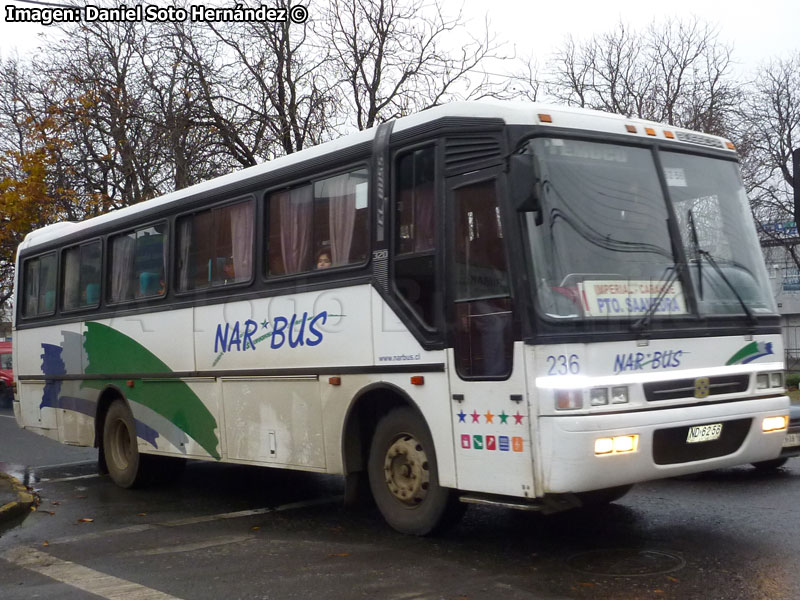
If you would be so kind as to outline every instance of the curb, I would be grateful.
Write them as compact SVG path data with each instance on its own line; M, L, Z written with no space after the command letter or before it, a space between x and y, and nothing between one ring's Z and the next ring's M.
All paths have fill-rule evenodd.
M13 519L30 511L35 501L34 496L28 491L26 487L15 478L5 473L0 472L0 479L6 479L10 484L12 489L17 495L17 500L8 503L0 507L0 523Z

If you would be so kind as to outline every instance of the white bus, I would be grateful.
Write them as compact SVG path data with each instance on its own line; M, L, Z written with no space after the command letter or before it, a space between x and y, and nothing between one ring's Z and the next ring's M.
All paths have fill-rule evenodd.
M594 111L515 103L457 103L433 109L83 222L52 225L27 236L18 251L14 367L19 383L15 414L20 426L68 444L99 447L100 466L119 486L131 487L192 458L344 475L347 499L368 488L389 525L404 533L427 534L457 516L465 503L491 503L547 512L619 498L633 483L777 458L789 420L779 322L732 144L717 137Z

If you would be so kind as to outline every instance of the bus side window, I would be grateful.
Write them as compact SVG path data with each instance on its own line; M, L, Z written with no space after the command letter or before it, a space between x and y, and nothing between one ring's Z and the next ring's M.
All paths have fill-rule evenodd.
M513 334L512 329L512 305L508 272L494 179L460 187L453 191L455 217L454 221L455 319L454 327L455 339L454 349L457 369L460 376L465 378L492 377L503 377L510 374L512 366Z
M57 262L55 252L25 261L23 272L24 284L22 313L23 317L33 317L51 314L55 311L56 295L56 274Z
M269 193L266 200L268 217L267 267L269 276L288 275L333 267L338 267L363 263L367 258L368 235L368 170L361 168L289 189L279 190Z
M167 231L167 222L162 222L112 237L109 242L110 254L109 266L108 297L111 302L129 301L142 298L162 296L165 294ZM87 289L87 296L93 291Z
M99 240L67 249L63 252L62 271L62 309L71 310L99 305L101 258L101 244Z
M437 291L435 267L435 148L432 146L400 154L396 162L396 176L394 250L394 284L397 292L429 329L435 327L435 312Z
M184 291L249 282L253 273L254 203L248 200L182 217L177 220L177 261L178 289Z

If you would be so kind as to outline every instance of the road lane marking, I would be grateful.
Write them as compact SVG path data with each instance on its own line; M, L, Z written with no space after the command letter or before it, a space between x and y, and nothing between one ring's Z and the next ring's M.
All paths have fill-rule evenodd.
M247 510L225 513L186 518L162 523L158 525L166 527L176 527L220 520L238 518L263 514L274 511L273 508L266 507L264 508Z
M100 539L111 536L138 533L162 527L177 527L202 523L260 515L275 512L281 512L315 506L334 503L342 500L342 495L290 503L273 508L268 507L193 517L158 523L136 525L96 532L48 540L50 545L85 541L95 539Z
M52 479L41 479L40 482L43 483L57 483L66 482L85 479L96 478L100 477L100 473L96 473L92 474L84 475Z
M28 570L36 572L54 580L109 600L179 600L175 596L97 571L72 562L59 559L49 554L28 547L15 547L2 554L2 558L11 563Z
M256 539L250 535L243 536L230 536L215 538L199 542L148 549L127 552L118 554L121 557L133 557L154 556L168 554L190 552L226 545L242 543Z
M103 531L59 538L53 540L49 540L49 545L70 543L80 541L86 541L96 539L101 539L113 535L119 535L144 532L157 528L159 525L151 524L142 524Z
M47 469L65 467L70 467L88 465L96 464L98 462L95 460L84 460L80 461L47 465L32 466L28 468L34 471L38 471L43 469ZM89 450L91 448L85 447Z

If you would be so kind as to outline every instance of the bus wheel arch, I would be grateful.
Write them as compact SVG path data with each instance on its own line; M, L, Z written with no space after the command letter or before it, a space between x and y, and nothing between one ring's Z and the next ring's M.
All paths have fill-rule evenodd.
M359 391L348 408L343 429L342 446L343 471L345 475L345 505L352 506L360 505L368 502L371 496L367 475L367 466L372 437L380 420L395 408L408 407L422 415L415 403L401 388L386 382L372 383Z
M458 501L455 491L439 486L438 466L432 432L420 409L403 390L389 384L376 384L359 392L346 416L342 445L346 483L345 504L355 504L369 496L374 500L387 523L396 530L410 535L428 535L454 524L459 520L466 506Z

